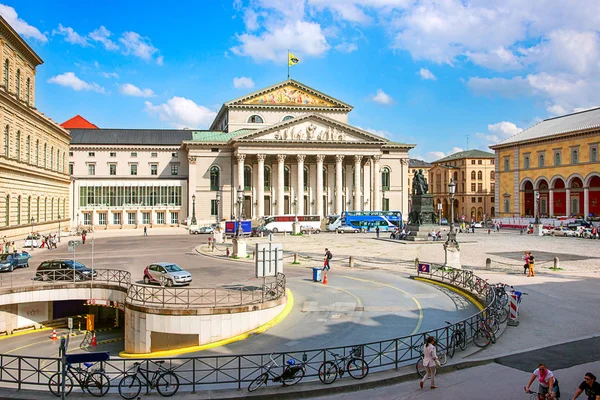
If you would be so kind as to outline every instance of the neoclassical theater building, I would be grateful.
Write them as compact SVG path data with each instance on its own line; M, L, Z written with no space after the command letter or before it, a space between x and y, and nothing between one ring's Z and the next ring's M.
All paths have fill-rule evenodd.
M195 216L199 226L237 217L238 189L243 190L242 217L256 219L266 215L301 214L326 216L341 213L345 210L400 210L407 216L409 193L405 183L409 181L409 151L414 145L393 142L348 124L350 105L291 79L223 104L209 130L153 130L73 129L70 163L74 176L74 204L73 223L104 224L106 228L117 227L169 226ZM102 177L92 175L101 171ZM176 195L169 196L175 187Z

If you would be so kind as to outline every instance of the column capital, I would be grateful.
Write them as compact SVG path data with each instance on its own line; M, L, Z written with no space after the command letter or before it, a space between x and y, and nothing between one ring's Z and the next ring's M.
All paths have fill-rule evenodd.
M196 163L196 157L192 156L190 156L189 158L188 156L188 161L190 165L195 165Z
M404 165L409 165L409 159L407 158L403 158L405 159L401 159L401 164Z
M279 163L283 163L285 161L286 157L286 155L282 154L278 154L277 157L277 159Z
M336 160L336 163L342 163L345 157L344 155L337 155L335 156Z
M244 154L236 154L235 156L238 162L244 162L244 161L246 157L246 155Z
M317 162L319 163L323 163L324 160L326 156L321 154L315 156Z
M256 157L258 162L264 162L265 158L266 160L266 155L264 154L257 154Z
M373 161L377 163L380 161L381 157L380 155L375 155L373 156L372 157Z
M298 163L299 162L304 162L304 161L306 157L307 156L303 154L299 154L297 155L296 155Z
M362 155L354 155L354 161L356 164L360 163L363 157Z

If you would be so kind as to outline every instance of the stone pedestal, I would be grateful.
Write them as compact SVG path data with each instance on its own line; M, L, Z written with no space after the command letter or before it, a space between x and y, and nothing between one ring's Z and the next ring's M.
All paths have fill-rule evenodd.
M246 258L247 256L247 245L246 241L243 240L238 238L234 238L232 241L233 245L233 251L232 255L233 257L242 258Z
M533 224L534 230L534 236L543 236L542 230L543 228L543 224L539 223L541 224Z
M301 233L301 224L298 222L294 222L292 225L292 233L293 235L297 235Z
M462 269L460 258L460 250L459 246L455 243L451 242L447 242L444 244L445 256L445 262L444 267L447 267L455 269Z
M223 237L223 233L221 232L213 232L212 235L212 239L216 245L217 244L224 243Z
M433 231L437 232L442 231L444 238L449 230L448 226L443 226L430 224L418 225L413 224L409 224L405 226L406 231L409 232L405 240L412 241L433 241L433 237L428 236Z

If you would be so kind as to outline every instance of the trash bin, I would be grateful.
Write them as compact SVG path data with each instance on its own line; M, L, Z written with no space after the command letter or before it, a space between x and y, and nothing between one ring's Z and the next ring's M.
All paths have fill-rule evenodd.
M316 282L320 282L322 279L322 269L320 268L313 268L313 281Z

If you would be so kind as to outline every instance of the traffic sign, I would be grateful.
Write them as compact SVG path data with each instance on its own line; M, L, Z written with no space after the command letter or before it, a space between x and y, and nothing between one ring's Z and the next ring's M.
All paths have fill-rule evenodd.
M77 364L87 362L101 362L106 361L110 359L110 352L93 352L91 353L86 353L68 354L66 357L66 364Z
M81 242L80 240L70 240L68 243L68 251L75 251L75 248L82 243Z

